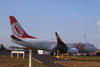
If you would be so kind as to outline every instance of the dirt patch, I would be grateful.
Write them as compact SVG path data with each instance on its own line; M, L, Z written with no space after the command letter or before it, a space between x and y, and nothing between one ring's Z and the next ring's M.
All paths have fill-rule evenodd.
M0 67L28 67L28 59L21 59L23 58L17 59L15 56L12 60L10 57L10 56L0 56Z

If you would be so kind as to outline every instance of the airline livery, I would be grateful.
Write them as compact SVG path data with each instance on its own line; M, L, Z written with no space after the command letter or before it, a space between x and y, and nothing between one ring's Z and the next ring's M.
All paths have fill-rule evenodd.
M77 48L79 52L86 53L91 53L97 50L97 49L93 44L89 43L82 43L78 42L80 43L73 43L75 44L67 43L66 45L71 48Z

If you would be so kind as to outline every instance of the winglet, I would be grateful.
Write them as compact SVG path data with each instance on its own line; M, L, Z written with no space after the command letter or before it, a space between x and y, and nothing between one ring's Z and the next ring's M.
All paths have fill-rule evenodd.
M68 48L66 44L61 40L57 32L55 32L55 33L57 40L57 46L53 49L56 50L60 50L60 52L64 53L68 52Z
M55 32L56 37L58 42L61 42L62 41L59 36L57 32Z

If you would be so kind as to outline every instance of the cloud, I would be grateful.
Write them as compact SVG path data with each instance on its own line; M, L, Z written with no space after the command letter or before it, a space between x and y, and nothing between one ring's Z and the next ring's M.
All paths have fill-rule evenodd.
M72 19L72 22L75 23L79 22L79 20L77 19Z
M97 25L100 26L100 21L99 22L98 20Z

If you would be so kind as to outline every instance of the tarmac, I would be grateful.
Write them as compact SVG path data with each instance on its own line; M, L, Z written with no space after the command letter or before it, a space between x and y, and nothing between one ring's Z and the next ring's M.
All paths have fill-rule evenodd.
M47 66L48 67L65 67L61 65L56 63L58 61L67 61L65 60L56 58L55 56L47 55L33 55L33 59L34 58L41 63Z

